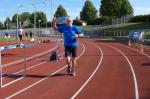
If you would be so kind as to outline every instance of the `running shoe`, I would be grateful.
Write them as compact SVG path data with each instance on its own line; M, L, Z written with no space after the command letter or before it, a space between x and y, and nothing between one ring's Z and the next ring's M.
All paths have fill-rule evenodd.
M68 75L71 71L71 66L68 65L67 70Z
M72 69L70 72L70 75L75 76L76 76L75 70Z

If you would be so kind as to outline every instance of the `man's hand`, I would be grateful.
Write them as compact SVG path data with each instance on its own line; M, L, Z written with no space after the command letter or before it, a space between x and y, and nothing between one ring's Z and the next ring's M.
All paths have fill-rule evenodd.
M75 37L78 38L80 36L77 34L75 34Z

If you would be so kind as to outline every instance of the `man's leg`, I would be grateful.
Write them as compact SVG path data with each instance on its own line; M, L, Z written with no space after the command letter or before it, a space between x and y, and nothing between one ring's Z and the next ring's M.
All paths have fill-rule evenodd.
M66 59L66 64L68 65L67 69L67 73L70 73L71 71L72 66L70 56L67 56Z
M73 76L77 75L75 74L76 62L77 50L77 48L78 47L74 46L72 48L72 66L71 75Z
M74 70L76 66L76 62L77 52L77 46L73 46L72 49L72 67Z
M71 66L71 60L70 56L67 56L66 59L66 64L69 66Z
M20 42L22 45L22 35L19 35Z
M66 63L68 65L67 69L67 73L70 73L71 69L71 60L70 53L71 55L70 48L71 47L66 46L65 49L65 51Z
M72 57L72 69L75 70L76 66L76 57Z

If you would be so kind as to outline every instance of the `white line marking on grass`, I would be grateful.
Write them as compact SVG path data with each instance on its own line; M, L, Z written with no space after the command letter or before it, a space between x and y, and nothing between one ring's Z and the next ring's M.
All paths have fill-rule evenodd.
M135 92L135 95L136 99L139 99L139 95L138 91L139 93L138 89L138 85L136 77L135 72L133 68L133 66L127 56L120 50L112 46L104 44L105 43L100 43L103 44L116 50L122 54L125 58L130 66L132 73L134 81L134 86L135 90L134 88Z
M101 54L101 58L96 68L91 75L86 81L80 88L71 98L72 99L74 99L83 89L90 81L95 74L99 68L102 62L103 58L103 52L101 48L96 45L91 43L91 44L95 46L100 50Z
M48 76L48 77L46 77L36 82L21 90L5 98L5 99L9 99L25 91L38 84L44 81L50 77L51 76L52 76L59 72L68 66L66 64L65 66L54 72L49 75ZM86 46L82 45L83 46L83 50L81 54L77 57L77 59L81 57L81 56L85 51L85 47Z

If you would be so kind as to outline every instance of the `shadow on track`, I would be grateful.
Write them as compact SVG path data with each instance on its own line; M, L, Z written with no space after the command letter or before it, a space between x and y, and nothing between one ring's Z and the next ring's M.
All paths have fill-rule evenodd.
M28 74L24 75L16 74L4 74L3 77L15 79L17 79L21 77L25 77L34 78L42 78L51 77L55 77L68 76L72 76L69 74L64 74L66 73L62 74L64 73L58 73L51 76L47 75L36 75Z

